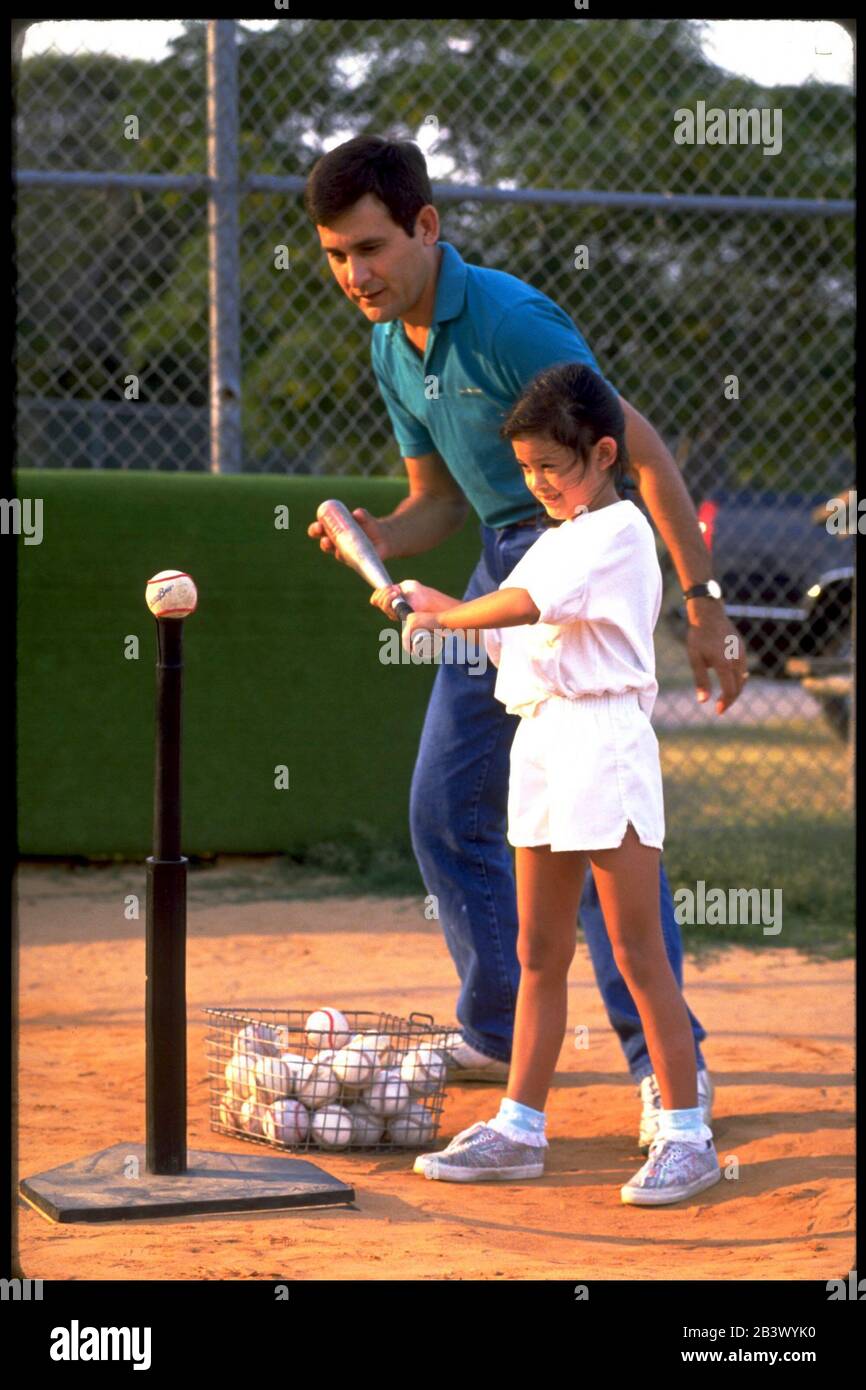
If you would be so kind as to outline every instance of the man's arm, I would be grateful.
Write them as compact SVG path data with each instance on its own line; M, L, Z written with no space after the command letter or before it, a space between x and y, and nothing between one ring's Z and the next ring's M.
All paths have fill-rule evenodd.
M383 560L411 556L432 549L462 527L470 510L470 505L439 454L432 453L421 457L404 458L409 484L409 495L401 501L390 515L375 519L383 538L385 549L379 552Z
M683 590L713 578L709 553L702 538L695 511L676 462L651 424L628 402L620 398L626 420L626 443L641 495L670 553ZM715 669L720 685L717 710L720 714L738 698L747 674L744 643L727 616L721 601L707 598L690 599L686 605L688 617L687 649L696 684L699 700L704 701L710 696L708 668Z
M433 548L463 526L470 509L467 499L450 474L438 452L424 456L404 458L409 480L409 493L388 516L377 518L364 507L354 508L352 514L370 539L382 560L422 553ZM308 526L307 535L319 542L320 549L342 563L341 557L324 531L321 523L317 519Z

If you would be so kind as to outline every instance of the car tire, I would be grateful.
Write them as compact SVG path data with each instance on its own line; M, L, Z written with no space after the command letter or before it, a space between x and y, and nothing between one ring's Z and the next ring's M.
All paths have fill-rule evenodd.
M849 738L850 724L850 701L849 697L837 695L815 695L821 705L823 717L832 732L843 742L847 742Z

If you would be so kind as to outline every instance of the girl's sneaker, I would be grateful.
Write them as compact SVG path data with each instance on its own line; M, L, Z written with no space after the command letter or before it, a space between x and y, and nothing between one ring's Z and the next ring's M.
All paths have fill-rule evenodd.
M677 1202L698 1193L720 1181L722 1174L713 1142L709 1139L703 1146L683 1141L657 1138L652 1143L647 1161L631 1180L620 1189L623 1203L642 1205L659 1205Z
M414 1171L422 1174L428 1179L460 1182L523 1179L541 1176L544 1171L544 1148L514 1142L484 1123L477 1123L456 1136L442 1153L418 1155L414 1164Z

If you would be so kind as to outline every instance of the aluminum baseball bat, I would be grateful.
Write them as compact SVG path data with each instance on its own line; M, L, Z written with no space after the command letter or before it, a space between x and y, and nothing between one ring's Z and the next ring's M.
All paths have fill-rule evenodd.
M318 507L316 515L326 534L345 562L353 569L374 589L384 587L393 583L373 544L346 506L338 499L328 499ZM402 623L414 609L405 599L399 598L392 605Z

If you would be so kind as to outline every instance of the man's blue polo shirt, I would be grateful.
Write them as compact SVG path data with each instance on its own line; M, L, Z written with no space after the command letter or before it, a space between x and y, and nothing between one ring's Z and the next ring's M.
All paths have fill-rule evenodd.
M510 442L499 437L498 430L525 385L543 368L568 361L578 361L599 372L593 353L569 316L546 295L508 273L467 264L449 242L439 241L442 252L433 317L423 358L407 339L401 320L374 324L371 343L372 363L402 457L416 457L438 452L484 525L498 527L534 516L538 507L524 482Z

